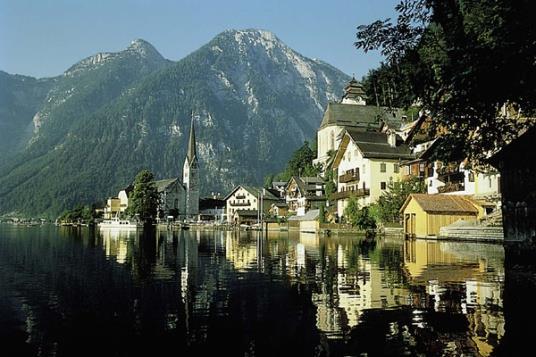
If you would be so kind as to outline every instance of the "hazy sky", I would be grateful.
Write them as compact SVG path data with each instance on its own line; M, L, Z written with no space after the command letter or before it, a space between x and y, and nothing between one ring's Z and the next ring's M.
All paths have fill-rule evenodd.
M322 59L350 75L354 73L359 78L380 62L381 58L377 53L364 54L353 47L357 25L369 23L377 19L394 16L394 6L400 0L333 0L329 1L311 0L174 0L0 0L0 70L39 77L58 75L76 62L97 52L118 51L126 48L133 39L141 38L151 42L163 56L175 61L195 50L226 29L260 28L272 31L289 46L307 57Z

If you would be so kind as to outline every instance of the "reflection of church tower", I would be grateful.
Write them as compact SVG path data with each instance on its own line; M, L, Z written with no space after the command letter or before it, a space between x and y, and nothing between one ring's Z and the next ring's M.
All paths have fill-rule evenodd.
M186 157L183 168L183 182L186 192L186 215L191 216L198 215L199 211L199 172L198 161L196 153L196 146L194 126L194 119L192 113L190 132Z

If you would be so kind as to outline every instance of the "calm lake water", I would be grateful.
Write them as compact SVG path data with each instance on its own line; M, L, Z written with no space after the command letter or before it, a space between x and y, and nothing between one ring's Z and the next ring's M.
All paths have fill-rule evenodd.
M16 347L14 356L155 356L170 350L175 355L288 356L431 355L490 355L506 333L503 308L504 270L504 251L501 245L457 242L409 241L390 236L371 242L355 236L324 237L301 233L269 233L264 237L257 232L198 231L127 233L50 226L30 227L0 225L0 356Z

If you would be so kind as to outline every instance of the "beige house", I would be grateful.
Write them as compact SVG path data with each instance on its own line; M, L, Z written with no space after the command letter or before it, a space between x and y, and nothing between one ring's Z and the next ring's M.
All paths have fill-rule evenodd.
M325 204L326 199L324 193L324 180L318 177L304 177L292 176L285 188L285 200L289 211L296 214L298 216L303 216L311 209L316 209Z
M403 217L404 233L408 236L422 238L437 236L441 227L447 226L459 220L468 220L475 221L482 212L471 200L463 196L436 194L438 195L420 194L412 194L407 198L400 211Z
M226 202L226 214L228 223L239 223L234 219L240 216L234 214L238 211L257 211L262 210L264 215L268 213L272 204L277 202L278 198L269 191L263 188L248 186L236 186L224 199ZM261 195L262 197L262 209L261 208ZM251 212L248 212L250 217Z
M272 203L269 212L270 215L276 217L286 217L289 213L288 209L288 205L284 202L279 202L275 203Z
M370 132L357 129L348 129L343 132L340 146L337 152L332 166L337 176L337 192L330 197L337 201L337 213L339 217L343 216L350 197L356 197L360 206L367 206L376 201L388 188L388 182L400 180L400 172L399 165L402 160L411 159L413 156L410 149L397 134L391 131L385 132Z

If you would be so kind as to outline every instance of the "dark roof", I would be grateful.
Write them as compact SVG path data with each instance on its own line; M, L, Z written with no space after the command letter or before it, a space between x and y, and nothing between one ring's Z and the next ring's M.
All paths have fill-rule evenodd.
M380 129L380 120L384 115L383 110L375 106L336 103L334 102L329 102L326 109L321 123L320 128L330 125L337 125L349 127L355 127Z
M502 148L488 160L490 164L499 169L503 167L507 164L514 167L519 165L524 167L529 166L528 164L534 165L536 161L536 150L534 150L534 145L536 141L536 125L531 127L518 137Z
M212 209L225 207L226 203L226 201L222 199L206 198L201 198L199 201L199 210Z
M193 114L192 112L191 124L189 137L188 148L187 154L188 162L191 163L196 159L196 142L195 138L194 121Z
M379 132L369 132L358 130L347 129L347 132L363 154L365 158L403 159L410 159L415 158L408 145L404 144L401 138L397 135L397 146L393 147L388 144L388 134Z
M239 185L234 188L227 196L225 196L224 200L226 200L235 192L240 188L242 188L249 192L251 194L257 197L259 196L263 189L262 187L245 186ZM277 197L268 190L264 188L264 194L263 199L266 200L279 200L279 198Z
M364 99L366 98L366 94L361 84L353 77L352 77L351 81L348 83L344 89L344 94L342 98L344 99L347 98L353 98L360 97Z
M134 184L131 184L126 187L120 190L121 191L125 191L127 195L127 196L132 192L134 188Z
M155 181L154 182L158 192L162 192L167 189L167 188L178 180L178 178L175 178L171 179L166 179Z
M324 182L322 178L316 177L304 177L292 176L290 180L289 179L289 183L293 180L295 181L297 185L299 190L303 196L305 196L309 197L311 193L311 191L315 191L319 190L315 187L318 185L323 185Z
M399 212L403 212L409 203L411 199L414 199L423 210L428 213L456 213L478 214L478 209L471 202L468 198L462 196L437 194L432 195L428 194L412 194L407 198Z

